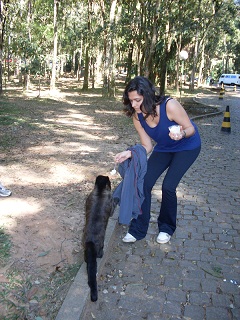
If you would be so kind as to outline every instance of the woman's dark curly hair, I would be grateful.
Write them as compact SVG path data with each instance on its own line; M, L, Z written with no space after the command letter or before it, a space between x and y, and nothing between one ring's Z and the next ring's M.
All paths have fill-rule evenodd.
M128 93L132 91L137 91L138 94L143 96L143 102L140 108L142 111L142 106L144 106L144 113L146 114L145 118L147 118L150 114L154 117L157 115L156 110L156 105L160 104L160 103L164 98L164 96L161 96L156 93L156 89L154 85L145 77L141 76L137 76L129 82L126 87L123 94L123 100L124 108L123 110L128 117L132 117L135 111L131 104L130 99L129 101Z

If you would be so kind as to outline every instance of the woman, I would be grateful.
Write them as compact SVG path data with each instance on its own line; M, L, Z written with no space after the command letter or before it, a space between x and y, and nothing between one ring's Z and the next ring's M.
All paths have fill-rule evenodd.
M167 168L167 171L162 186L162 200L160 212L158 219L159 234L157 238L157 243L168 243L176 228L177 204L176 189L181 179L199 155L201 147L201 140L196 125L189 118L186 112L179 102L171 98L157 95L154 85L145 77L137 76L129 82L125 89L123 96L124 110L126 115L133 118L133 123L139 135L141 143L148 153L152 152L148 160L147 171L144 180L144 193L145 199L142 205L142 214L135 219L131 220L128 232L123 239L124 242L134 242L142 239L146 236L150 219L151 197L151 191L157 180ZM115 159L116 163L121 163L131 157L131 151L127 150L116 154ZM180 133L173 133L169 131L169 127L173 125L180 125ZM157 143L153 150L152 139Z

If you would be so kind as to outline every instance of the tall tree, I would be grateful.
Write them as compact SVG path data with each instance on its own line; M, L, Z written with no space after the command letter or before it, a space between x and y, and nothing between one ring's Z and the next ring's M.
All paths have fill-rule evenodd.
M91 37L90 38L91 32L91 24L92 8L93 4L91 0L89 1L88 2L88 14L87 29L87 33L85 41L85 64L84 77L83 90L87 90L88 89L89 79L89 70L90 58L89 54L91 43L90 45L90 41Z
M114 49L115 24L115 13L117 2L117 0L111 0L110 3L109 12L107 12L107 4L104 0L100 0L101 9L103 21L104 35L104 41L103 64L103 96L107 96L112 97L115 95L115 67L114 63L115 59L114 58L115 54Z
M54 17L53 21L54 33L53 44L53 48L52 67L52 73L51 80L50 89L53 90L55 89L56 75L57 58L58 40L58 29L57 25L58 9L58 0L54 0L54 13L53 17Z
M2 94L3 88L3 53L4 39L6 24L7 4L8 6L9 0L4 0L6 1L0 0L0 94Z

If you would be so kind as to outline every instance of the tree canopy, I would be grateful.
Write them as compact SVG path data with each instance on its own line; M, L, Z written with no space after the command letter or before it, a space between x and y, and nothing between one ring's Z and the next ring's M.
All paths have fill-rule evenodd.
M120 73L124 73L127 81L135 75L143 75L148 77L159 86L163 93L167 85L172 85L178 88L178 81L183 72L188 76L193 90L194 86L194 80L198 78L198 83L202 82L209 76L217 79L221 73L240 73L239 41L240 37L240 19L239 15L240 1L224 0L105 0L0 0L1 5L0 20L1 36L0 45L0 92L2 92L3 77L9 77L12 73L16 76L47 76L51 78L51 86L55 87L55 77L59 77L65 73L70 73L78 78L83 77L83 89L87 90L90 85L102 84L104 96L115 96L115 78ZM182 62L180 53L184 49L188 54L188 58ZM184 71L182 67L184 62Z

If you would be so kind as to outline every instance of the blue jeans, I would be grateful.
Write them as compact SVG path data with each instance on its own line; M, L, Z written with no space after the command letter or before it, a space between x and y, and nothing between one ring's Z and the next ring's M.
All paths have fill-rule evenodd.
M150 220L151 198L151 191L157 180L167 168L167 171L162 184L162 199L160 213L158 219L158 224L159 232L165 232L172 236L176 228L177 210L177 204L176 189L182 177L198 157L201 147L199 147L193 150L174 152L152 152L152 153L148 160L148 166L144 181L144 191L145 199L142 205L142 214L137 217L137 219L132 219L128 232L138 240L142 239L146 236Z

